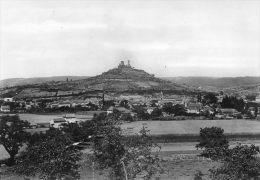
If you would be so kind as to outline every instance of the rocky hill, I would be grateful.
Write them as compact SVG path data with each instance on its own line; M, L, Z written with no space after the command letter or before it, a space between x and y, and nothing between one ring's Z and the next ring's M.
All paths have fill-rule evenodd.
M179 84L157 78L152 74L147 73L143 70L137 69L131 67L130 64L126 65L125 66L123 62L121 62L119 66L101 74L84 80L80 80L76 81L73 82L76 87L77 85L80 90L83 86L85 89L102 90L118 91L135 90L168 90L172 89L177 90L181 90L189 87L185 86Z
M149 92L159 91L182 92L180 93L186 92L190 93L196 91L196 88L192 89L188 86L184 85L180 85L176 83L158 78L153 75L148 73L143 70L133 68L129 63L126 66L123 61L119 65L119 66L101 74L96 76L83 79L65 81L67 80L62 79L62 81L49 81L41 83L41 82L33 84L27 84L20 86L16 86L9 88L4 88L0 93L2 97L7 93L9 93L8 95L14 95L18 98L31 97L42 97L63 96L74 95L96 91L124 92L138 92L142 91ZM13 92L11 94L8 92Z

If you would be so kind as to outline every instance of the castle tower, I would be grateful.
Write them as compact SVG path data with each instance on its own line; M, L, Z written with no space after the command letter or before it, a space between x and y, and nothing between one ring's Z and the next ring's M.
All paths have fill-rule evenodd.
M124 61L120 61L120 65L119 63L118 68L126 67L125 66Z
M131 67L130 62L130 60L127 61L127 66L130 67Z

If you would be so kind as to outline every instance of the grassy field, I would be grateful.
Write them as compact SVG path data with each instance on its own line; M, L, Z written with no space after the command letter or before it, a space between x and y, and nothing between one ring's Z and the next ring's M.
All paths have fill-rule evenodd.
M201 128L215 126L223 128L227 134L234 134L238 133L239 134L247 133L255 134L260 133L260 121L252 120L245 120L194 120L172 121L140 121L129 123L125 123L121 126L127 133L132 134L138 133L142 126L147 127L152 135L171 134L198 134ZM31 124L35 124L41 122L48 122L55 118L62 117L62 114L47 115L31 114L21 114L19 115L22 120L28 120Z
M246 120L184 120L182 121L139 121L130 123L126 123L122 125L122 128L125 129L126 133L131 134L133 134L138 133L143 126L150 130L150 134L153 135L174 134L179 135L195 135L199 134L200 128L216 126L224 129L225 133L230 134L260 134L260 121Z
M32 125L36 125L38 123L49 123L51 119L52 120L56 118L60 118L64 116L66 114L70 114L68 113L64 113L48 114L29 114L27 113L23 114L19 114L20 119L22 120L26 120L32 124ZM90 114L82 115L80 115L76 114L76 118L84 120L89 119L91 119L93 115L93 114L88 113Z

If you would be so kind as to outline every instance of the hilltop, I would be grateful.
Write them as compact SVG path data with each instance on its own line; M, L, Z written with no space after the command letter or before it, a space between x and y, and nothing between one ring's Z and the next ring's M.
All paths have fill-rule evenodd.
M118 67L108 70L108 71L96 76L87 79L75 81L73 83L81 88L84 86L84 88L92 90L102 90L115 91L148 90L181 90L188 87L182 85L158 78L156 78L153 74L149 74L143 70L132 68L129 62L126 66L122 60L121 62L118 66Z
M189 86L184 85L180 85L176 83L158 78L153 75L142 70L131 67L130 62L126 65L122 60L118 66L103 73L99 75L92 77L81 78L74 80L71 78L62 78L62 81L59 81L60 76L56 82L51 78L44 82L38 81L32 84L26 83L22 85L7 88L3 88L1 93L2 95L10 92L17 97L21 98L26 97L46 97L70 95L74 95L91 92L105 91L114 92L128 92L132 93L146 91L144 92L164 91L177 92L175 93L192 92L196 89L190 89Z

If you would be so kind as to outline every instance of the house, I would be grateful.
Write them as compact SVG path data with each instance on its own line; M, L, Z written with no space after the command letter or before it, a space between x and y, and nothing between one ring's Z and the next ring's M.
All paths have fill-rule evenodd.
M127 109L123 107L115 107L111 106L111 107L107 109L107 114L109 114L113 113L114 110L118 110L119 112L123 114L130 113L131 113L131 110Z
M26 104L25 107L26 110L30 110L32 107L32 105L30 104Z
M86 107L89 102L88 101L80 100L74 100L71 105L73 107L79 106L79 105L83 107Z
M56 118L52 120L51 120L49 124L50 124L50 127L57 128L61 128L64 124L68 124L68 122L63 118Z
M202 106L201 105L200 103L188 103L187 108L187 113L195 114L199 114Z
M256 96L255 102L258 103L260 103L260 95Z
M0 109L1 112L6 112L4 113L10 112L10 106L8 105L2 105Z
M236 109L230 108L223 108L225 109L220 109L220 114L222 114L226 116L227 117L233 117L239 114L239 113Z
M50 123L37 123L36 126L38 128L49 128L50 127Z
M113 113L113 111L115 107L112 106L107 109L107 114L109 114Z
M11 98L4 98L4 102L13 102L14 100L14 99L10 97Z
M58 103L58 105L59 109L61 107L71 107L71 103L69 102L62 102Z
M148 107L147 109L147 113L150 114L152 113L155 108L156 107Z
M64 118L66 122L71 123L78 123L79 121L80 120L76 118L75 114L67 114L64 116L62 117Z

